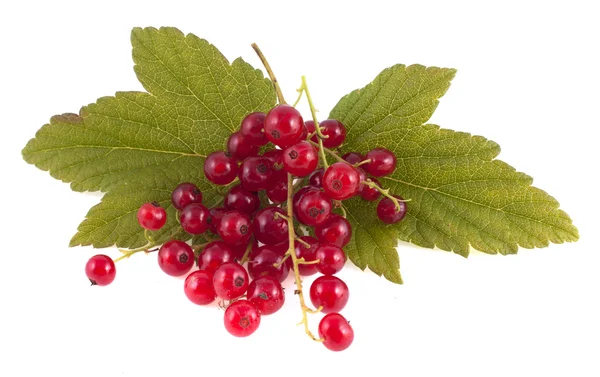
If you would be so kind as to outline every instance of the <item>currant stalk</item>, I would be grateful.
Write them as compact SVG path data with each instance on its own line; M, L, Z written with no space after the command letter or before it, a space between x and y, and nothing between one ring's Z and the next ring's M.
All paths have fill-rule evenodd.
M311 113L315 126L315 131L318 137L318 144L316 145L319 149L319 151L325 170L329 166L326 158L323 143L323 139L328 138L328 136L323 134L317 120L316 111L307 83L305 76L302 76L302 81L301 86L298 90L300 94L298 101L303 91L306 95L307 99ZM316 144L309 139L309 142L314 145Z
M284 97L278 82L271 67L266 58L256 43L252 43L251 46L254 50L260 59L268 74L274 86L278 100L279 104L282 105L286 104Z

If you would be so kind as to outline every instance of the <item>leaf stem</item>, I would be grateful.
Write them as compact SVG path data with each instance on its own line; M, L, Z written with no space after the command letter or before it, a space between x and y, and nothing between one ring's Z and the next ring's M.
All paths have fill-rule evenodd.
M383 189L380 187L374 182L369 179L366 180L361 182L361 184L363 184L371 188L374 188L384 196L388 198L394 203L396 211L400 211L401 210L399 202L407 202L411 200L399 200L389 193L389 189Z
M256 43L252 43L252 47L260 59L268 74L274 86L278 100L280 105L286 104L284 97L278 82L271 67L266 58Z

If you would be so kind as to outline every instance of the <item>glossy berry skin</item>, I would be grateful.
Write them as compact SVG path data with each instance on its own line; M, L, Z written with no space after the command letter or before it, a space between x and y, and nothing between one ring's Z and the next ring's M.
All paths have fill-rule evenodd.
M324 275L333 275L340 271L343 267L345 263L346 259L345 255L342 249L337 246L329 244L324 244L326 245L321 245L316 249L315 254L316 259L319 259L320 261L316 266L318 271Z
M177 240L171 240L162 245L158 252L158 263L161 269L167 274L171 276L181 276L190 271L194 264L194 254L192 248L185 242Z
M286 241L288 238L288 223L286 219L286 214L280 207L268 207L263 209L257 214L253 220L253 233L256 239L260 242L267 245L274 245ZM285 217L281 217L276 214L278 214Z
M237 211L229 211L222 217L219 225L218 234L225 243L232 245L248 244L252 231L252 223L249 216L247 214Z
M250 157L241 164L238 175L240 179L242 187L250 191L255 191L265 190L271 186L274 171L272 162L268 158L262 157Z
M320 337L324 339L323 345L331 351L342 351L348 348L354 340L354 332L348 321L339 313L330 313L323 317L319 324L318 331Z
M397 162L396 157L394 153L384 148L377 148L372 150L367 153L366 158L372 161L364 166L366 170L371 176L379 177L391 174L395 170Z
M310 191L321 191L317 188L312 186L305 186L298 190L294 195L292 200L293 206L293 213L296 218L298 218L298 211L300 200L303 196L305 194Z
M233 253L234 260L240 261L243 257L246 251L248 246L251 242L256 243L256 241L255 240L251 240L251 241L245 244L235 245L229 245Z
M265 135L269 141L283 149L295 144L298 142L302 133L303 125L303 120L301 114L293 107L289 105L278 105L271 110L267 115L265 121Z
M205 271L195 271L186 277L184 284L184 292L190 301L198 305L207 305L213 302L216 297L213 284L213 276L211 272Z
M378 203L377 208L377 215L381 221L387 224L391 224L396 223L400 221L405 217L407 210L406 203L402 201L403 199L402 197L394 195L396 199L400 200L399 205L401 210L397 211L395 206L392 200L386 197L385 197Z
M349 164L354 165L364 160L364 156L358 153L354 152L350 152L343 155L342 158L349 163Z
M346 136L346 131L345 127L342 123L337 120L332 119L328 119L319 123L319 125L322 130L322 134L329 137L323 139L323 146L327 148L336 148L340 146L345 140Z
M247 295L247 300L251 302L257 308L261 315L269 315L278 311L283 305L285 301L285 297L282 286L278 280L270 276L266 276L252 281L248 286Z
M254 192L249 191L245 189L240 185L235 185L225 196L224 201L224 205L226 209L232 210L236 210L245 213L249 215L253 215L260 206L260 201L258 195Z
M247 290L249 282L248 274L243 266L242 266L236 262L229 262L220 266L215 272L213 276L213 283L216 295L221 298L231 300L242 296Z
M331 165L324 173L322 183L324 191L329 197L335 200L345 200L350 198L357 193L360 185L360 177L357 169L343 162L339 162Z
M319 188L323 187L322 186L322 180L324 172L324 168L320 168L313 171L310 175L308 179L310 185Z
M221 151L216 151L207 156L204 165L204 173L206 178L213 183L219 185L226 185L232 182L236 177L238 173L238 168L237 163L234 158Z
M211 276L222 264L234 261L234 253L230 246L223 242L219 241L215 241L207 244L202 251L198 259L198 267L200 270L204 270L211 273Z
M143 204L139 209L137 213L137 218L138 222L143 228L148 230L155 231L161 229L165 224L167 219L167 215L165 209L160 206L157 202Z
M212 233L218 234L218 230L220 223L221 219L226 212L229 210L223 207L214 207L216 208L211 208L209 211L209 216L207 219L207 223L209 228Z
M248 263L248 271L253 280L266 276L270 276L282 283L287 277L289 273L291 263L289 258L283 263L277 267L273 265L280 263L283 258L284 253L278 252L277 248L270 245L265 245L258 248L255 252L251 253L250 259Z
M299 242L295 242L295 252L298 259L302 258L306 261L313 261L317 259L315 253L320 243L314 238L310 236L303 236L299 238L310 246L309 247ZM298 268L300 275L305 276L309 276L317 273L317 269L316 264L299 264Z
M92 285L104 286L108 285L113 282L116 276L116 268L114 262L111 258L107 256L102 254L98 254L90 258L87 262L85 268L86 276L90 281Z
M253 144L260 146L266 145L269 142L264 133L264 126L266 115L266 113L256 112L248 114L243 120L240 127L240 131L243 136Z
M345 282L335 276L319 276L312 284L310 288L310 299L315 308L322 306L322 312L325 313L340 312L346 305L349 298L349 289Z
M315 226L325 221L330 214L332 209L332 203L330 198L324 193L319 190L309 190L300 197L298 203L297 219L302 223L309 226Z
M192 183L186 182L178 185L172 193L171 198L172 203L175 208L180 211L190 204L195 203L202 203L202 193L196 185Z
M253 304L246 300L238 300L230 305L225 311L224 318L224 324L227 331L231 334L237 337L245 337L250 335L256 331L260 324L261 316L257 309Z
M283 180L277 179L272 185L272 186L266 190L267 196L269 200L276 204L279 204L287 200L287 194L288 190L287 183L287 179Z
M236 160L241 161L249 157L258 155L260 147L256 144L253 144L249 139L244 136L238 131L231 134L227 142L227 150L230 155Z
M325 221L315 227L315 234L320 244L332 244L341 248L345 246L350 242L352 235L352 228L348 220L341 216L336 214L331 214Z
M262 156L270 160L275 168L278 166L278 167L282 168L283 164L283 150L279 149L274 149L264 153Z
M310 174L316 169L319 160L317 150L310 144L306 141L302 141L288 148L286 148L283 154L283 167L286 172L298 177L304 177Z
M363 184L361 184L361 186L359 190L359 194L362 199L368 201L373 201L377 200L381 196L380 192L376 189ZM379 181L375 178L370 178L370 180L376 184L380 187L381 187L381 185Z
M302 131L299 140L307 140L308 134L309 134L308 129L308 128L305 123L302 128Z
M208 228L208 220L210 213L208 209L204 205L196 203L194 203L187 206L181 211L180 218L180 222L181 226L186 232L191 234L198 235L204 233Z

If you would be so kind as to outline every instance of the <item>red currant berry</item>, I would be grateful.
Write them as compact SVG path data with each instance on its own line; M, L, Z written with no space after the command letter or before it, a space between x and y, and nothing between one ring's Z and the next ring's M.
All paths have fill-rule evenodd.
M257 191L264 190L270 187L272 182L274 170L273 169L273 165L270 160L264 157L250 157L242 163L238 174L242 185L246 190L253 191Z
M364 160L364 156L358 153L354 152L350 152L343 155L342 158L349 163L349 164L354 165Z
M361 184L361 186L359 190L359 194L362 199L369 201L373 201L377 200L380 196L380 192L375 188L373 188L363 184ZM370 178L371 181L381 187L381 185L379 181L375 178Z
M310 175L308 179L310 185L319 188L323 187L322 186L322 180L324 172L324 168L320 168L313 171Z
M348 321L339 313L330 313L322 318L318 328L319 336L324 339L323 344L325 347L332 351L341 351L347 349L353 341L354 337L354 332Z
M207 244L202 251L198 259L198 266L200 270L205 270L213 274L222 264L234 261L234 253L230 246L220 241L215 241Z
M282 168L283 164L283 150L279 149L274 149L264 153L262 156L270 160L275 168L276 168L277 171L277 167Z
M299 198L297 216L298 220L304 224L310 226L315 226L323 222L330 215L332 207L331 199L324 193L317 189L313 190L308 190Z
M137 219L139 223L143 228L148 230L155 231L161 229L165 224L167 219L167 215L165 209L160 206L157 202L143 204L139 209L137 213Z
M268 144L268 140L265 136L264 131L264 126L266 115L265 113L255 112L247 115L242 121L240 129L241 134L254 145L261 146Z
M405 217L407 210L406 204L400 196L393 195L399 202L400 210L396 210L396 208L392 200L386 197L385 197L378 203L377 208L377 215L381 221L387 224L391 224L396 223L400 221Z
M256 243L256 248L258 247L257 242L256 240L252 240L249 242L244 244L236 245L229 245L233 253L233 256L235 260L240 261L242 260L250 243L252 243L252 248Z
M116 276L116 268L113 260L109 257L105 255L100 254L94 256L90 258L86 264L85 268L86 276L90 281L92 285L104 286L108 285L113 282Z
M248 263L248 271L253 280L266 276L270 276L276 279L280 282L283 282L287 277L289 273L291 263L289 258L283 263L280 262L284 259L283 254L274 247L270 245L266 245L258 248L255 252L251 253L250 259Z
M315 235L321 244L332 244L341 248L345 246L350 242L352 235L352 228L348 220L343 217L336 214L331 214L325 221L315 227Z
M229 211L226 208L222 207L218 207L214 208L209 209L209 216L207 219L207 223L209 228L213 233L217 234L221 219L224 214Z
M226 185L232 182L236 177L238 173L238 167L235 159L224 152L218 151L210 154L206 159L204 165L204 173L206 178L213 183L219 185Z
M207 220L210 215L209 211L203 204L194 203L187 206L181 211L180 218L180 222L181 226L186 232L194 235L198 235L204 233L208 228L208 224Z
M227 331L234 336L239 337L245 337L250 335L256 331L260 324L261 315L253 304L246 300L238 300L230 305L225 311L224 318L224 324Z
M186 277L184 284L184 291L189 300L195 304L200 305L207 305L213 302L216 298L216 294L213 285L213 277L211 272L205 271L195 271Z
M254 192L249 191L245 189L240 185L236 185L227 193L224 199L224 205L227 209L232 210L236 210L245 213L249 215L253 215L260 206L260 201L258 195Z
M158 263L161 269L170 276L180 276L185 274L190 271L194 263L194 254L192 248L185 242L177 240L171 240L162 245L158 253Z
M231 245L247 244L249 242L252 231L251 227L252 223L249 216L247 214L237 211L228 211L221 219L219 226L218 233L224 242Z
M309 135L313 134L316 130L315 125L313 120L308 120L305 122L305 126L307 131L307 135ZM311 140L314 142L318 142L316 133L315 135L312 136Z
M268 199L274 203L277 204L284 202L287 198L288 187L287 186L287 176L285 180L277 179L273 185L269 188L266 191Z
M310 191L321 191L317 188L312 186L307 186L303 187L294 194L292 202L293 204L293 213L296 218L298 218L298 208L300 201L300 200L304 194Z
M299 140L307 140L308 134L309 134L308 130L308 126L307 128L306 123L304 123L302 127L302 132L300 137Z
M288 238L288 223L286 219L286 214L280 207L268 207L259 211L253 220L253 234L258 241L264 244L271 245L283 242Z
M182 183L176 187L171 196L171 200L173 205L177 210L181 210L190 204L195 203L202 203L202 193L196 185L192 183Z
M223 299L231 300L242 296L247 290L249 282L248 274L243 266L242 266L236 262L229 262L220 266L215 272L213 278L213 284L217 296Z
M295 251L297 259L304 258L304 261L311 262L316 260L315 252L320 243L314 238L309 236L303 236L299 238L309 245L307 247L304 243L296 242L295 245ZM316 264L299 264L298 268L300 275L305 276L309 276L317 273L317 269Z
M315 308L322 306L322 313L340 312L346 305L349 298L349 289L345 282L335 276L319 276L312 284L310 288L310 299Z
M283 154L283 166L286 172L298 177L304 177L310 174L317 166L319 160L317 151L311 144L306 141L302 141L288 148L286 148Z
M323 146L327 148L336 148L340 146L345 140L346 136L346 130L343 124L337 120L332 119L328 119L319 123L319 125L322 130L322 134L329 137L323 139Z
M333 199L338 200L344 200L352 197L357 193L360 185L360 175L356 168L342 162L338 162L331 165L324 173L322 182L323 188L326 194Z
M252 281L249 285L247 293L247 300L256 306L261 315L269 315L275 313L283 306L285 299L283 289L279 281L272 277L267 276Z
M388 175L392 173L395 170L397 161L394 153L384 148L377 148L372 150L367 153L366 158L367 159L371 160L365 167L368 173L373 176L378 177Z
M236 160L241 161L249 157L258 155L259 149L260 148L257 144L253 144L252 141L245 137L238 131L233 133L229 138L227 142L227 150L230 155Z
M288 105L278 105L271 110L267 115L265 121L265 134L268 140L283 149L288 147L298 142L302 133L303 121L301 114L293 107Z
M316 266L318 271L324 275L333 275L340 271L343 267L345 263L346 259L345 255L343 251L340 247L334 245L328 244L318 246L315 252L315 256L320 262Z

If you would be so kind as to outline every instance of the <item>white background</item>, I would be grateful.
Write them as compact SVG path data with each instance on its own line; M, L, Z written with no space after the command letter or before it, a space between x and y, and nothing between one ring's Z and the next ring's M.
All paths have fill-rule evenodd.
M369 2L295 2L227 1L95 2L3 2L0 6L1 207L0 294L0 376L128 376L241 375L359 375L446 376L600 376L600 273L597 169L600 86L598 43L600 31L596 1L463 3L441 1ZM69 240L89 208L100 200L98 194L80 194L21 160L20 149L53 114L78 111L79 107L118 90L141 90L132 69L129 33L133 26L175 26L211 41L231 60L239 56L259 67L249 43L258 42L269 58L288 97L293 97L302 73L307 75L314 99L324 117L342 95L369 82L384 68L399 62L459 68L458 74L431 121L444 127L484 135L504 147L500 158L535 177L535 184L556 197L580 229L581 241L537 250L521 250L517 256L501 257L474 253L467 259L439 250L423 250L402 243L399 248L404 285L398 286L350 266L339 275L349 284L352 299L342 313L350 319L356 333L354 344L345 352L333 353L310 341L295 324L301 318L296 298L290 296L283 311L264 319L258 332L246 339L231 338L222 327L222 312L215 307L203 308L190 304L182 293L182 280L168 277L159 270L154 256L139 255L118 264L117 280L109 288L90 288L82 269L94 250L67 247ZM117 257L116 248L102 251ZM320 316L311 319L315 331Z

